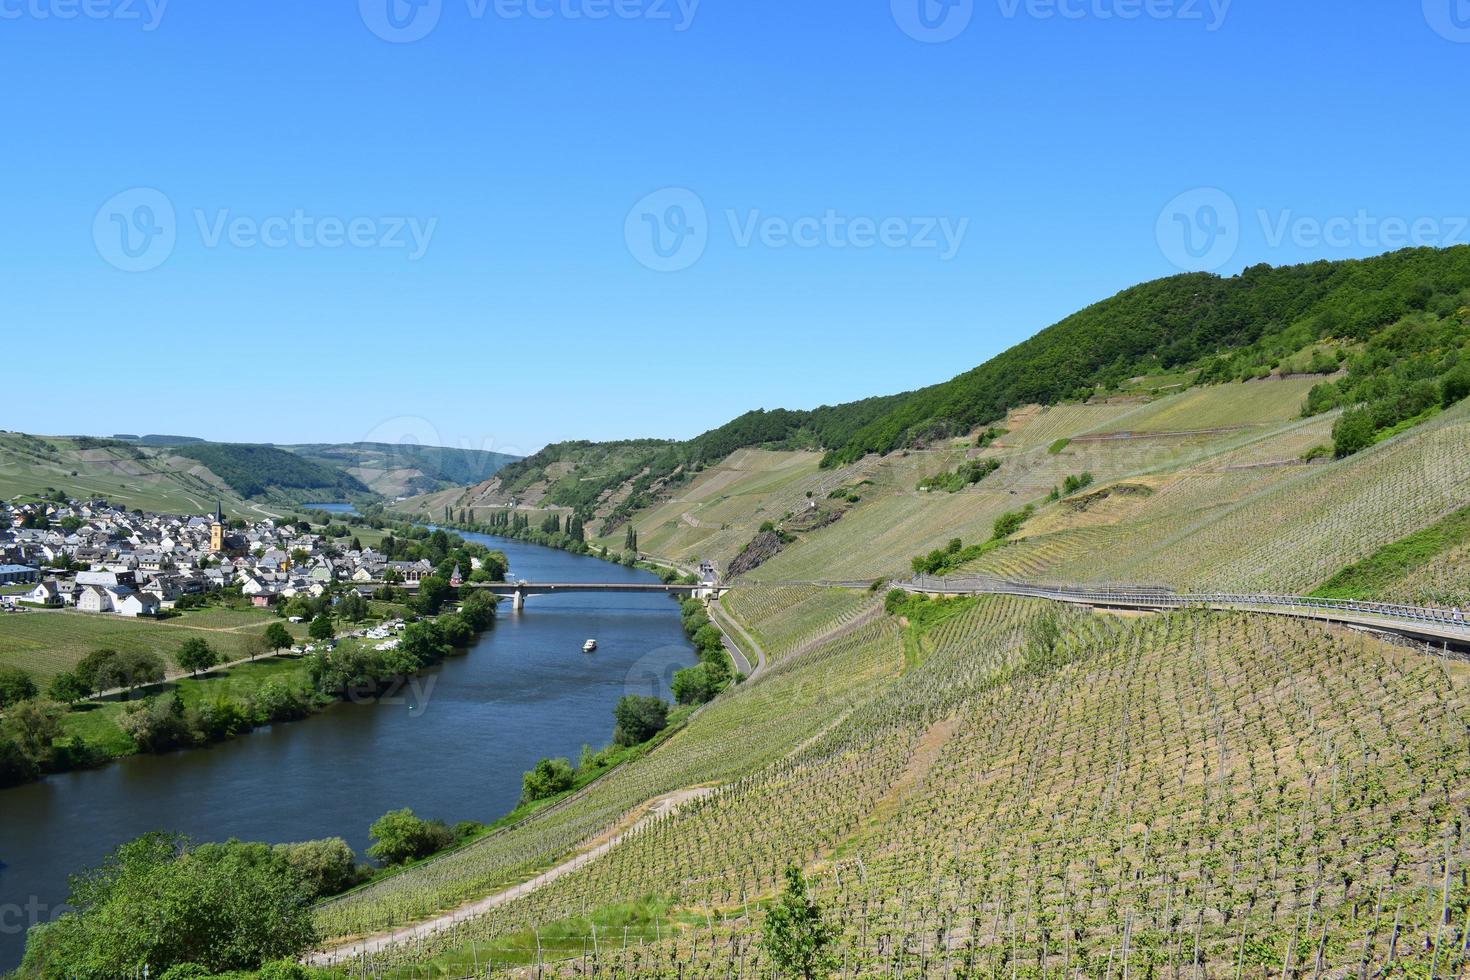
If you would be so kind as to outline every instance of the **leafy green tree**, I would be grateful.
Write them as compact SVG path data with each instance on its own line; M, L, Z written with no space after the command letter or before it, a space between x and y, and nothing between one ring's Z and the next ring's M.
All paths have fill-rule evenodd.
M102 689L98 682L99 675L107 664L111 662L117 655L116 651L104 648L96 650L84 656L75 669L74 673L88 688L89 693L97 692Z
M90 693L90 689L74 672L62 672L54 677L48 689L48 696L56 702L67 705L71 705L87 697Z
M1333 429L1334 450L1337 457L1342 458L1355 454L1372 445L1376 431L1374 420L1371 412L1365 408L1357 408L1344 413L1335 423Z
M367 602L355 589L350 589L342 598L337 607L337 613L344 619L352 623L359 623L367 617L369 609Z
M189 672L196 677L202 672L211 669L220 662L217 652L204 639L197 637L190 637L184 641L175 654L175 661L180 668Z
M176 695L170 694L162 697L150 698L126 706L117 718L117 727L131 738L141 751L154 753L167 751L190 743L193 739L186 720L182 702Z
M693 667L675 672L672 683L672 691L678 703L686 705L703 704L711 700L718 694L721 687L716 685L708 664L702 663Z
M808 894L805 880L799 868L790 864L785 871L786 885L778 902L767 914L763 926L764 945L778 975L814 980L830 975L837 965L837 959L833 950L835 930L823 921L820 908Z
M7 709L3 729L19 746L21 751L38 765L43 765L51 759L54 742L63 735L62 718L65 710L54 702L31 699L13 705Z
M35 698L38 693L37 686L28 673L15 668L0 669L0 708L6 708L25 700Z
M368 848L368 854L386 865L392 865L427 856L453 843L453 832L440 821L429 821L418 818L409 807L386 814L373 823L370 829L370 836L374 843Z
M547 758L539 761L534 769L525 773L523 777L523 802L533 802L551 797L570 789L574 781L574 772L571 762L564 758Z
M1470 396L1470 364L1463 364L1444 378L1441 387L1441 398L1443 407L1448 408Z
M344 840L336 837L293 844L276 845L274 849L301 878L311 898L318 898L337 894L357 884L361 878L356 861L356 855Z
M121 846L101 865L72 879L71 912L30 932L21 973L26 976L85 978L89 980L134 976L144 963L157 975L183 963L196 963L212 972L255 970L267 961L296 957L319 941L311 916L309 892L299 873L267 845L239 843L195 845L185 838L155 832Z
M625 695L613 710L616 723L614 739L617 745L630 746L641 744L666 728L669 705L664 701L654 697L635 695Z
M264 632L264 639L269 649L273 652L289 648L294 645L294 640L289 630L282 623L271 623Z
M308 629L308 634L310 638L319 642L330 640L336 636L336 630L331 615L326 612L321 612L312 620Z
M424 578L420 581L414 604L420 614L429 616L436 615L451 596L452 590L447 580L436 575Z

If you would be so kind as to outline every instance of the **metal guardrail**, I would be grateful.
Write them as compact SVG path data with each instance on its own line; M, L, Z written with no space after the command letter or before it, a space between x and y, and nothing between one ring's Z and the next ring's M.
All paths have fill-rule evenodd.
M1399 625L1432 626L1470 639L1470 616L1461 611L1397 604L1256 593L1176 593L1164 587L1129 588L1110 586L1099 588L1024 583L982 578L936 578L921 576L901 586L910 590L939 594L1000 594L1084 603L1095 603L1153 609L1190 608L1220 608L1254 610L1313 618L1350 617L1356 621L1373 620Z

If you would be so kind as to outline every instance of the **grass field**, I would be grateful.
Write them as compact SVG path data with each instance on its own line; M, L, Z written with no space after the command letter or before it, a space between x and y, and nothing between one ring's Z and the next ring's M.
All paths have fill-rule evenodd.
M176 619L158 621L66 611L30 611L0 616L0 666L22 668L43 684L59 673L70 669L87 654L102 647L124 652L156 652L172 666L173 654L188 637L203 637L229 662L249 655L247 644L250 637L262 634L270 623L282 621L269 612L207 609L184 614ZM302 627L292 626L298 637L305 636Z

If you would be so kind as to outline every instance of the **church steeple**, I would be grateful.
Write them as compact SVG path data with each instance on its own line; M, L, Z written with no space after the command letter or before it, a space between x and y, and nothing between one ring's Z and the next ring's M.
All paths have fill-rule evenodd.
M217 500L217 504L211 528L210 539L210 549L213 554L221 554L224 550L224 527L222 513L222 501Z

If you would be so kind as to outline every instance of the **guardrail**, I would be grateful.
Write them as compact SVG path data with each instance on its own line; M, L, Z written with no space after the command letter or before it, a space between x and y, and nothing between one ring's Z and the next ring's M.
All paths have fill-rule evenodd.
M1369 625L1429 626L1470 641L1470 618L1462 611L1397 604L1256 593L1176 593L1164 587L1093 587L1024 583L982 578L934 578L922 576L900 586L911 591L953 595L1000 594L1074 602L1148 609L1210 608L1251 610L1309 618L1335 619Z

